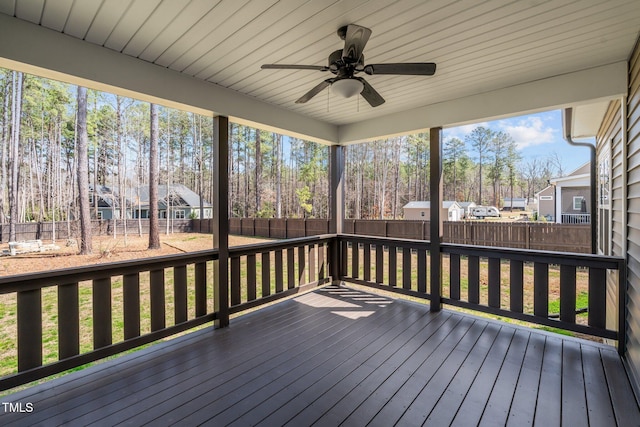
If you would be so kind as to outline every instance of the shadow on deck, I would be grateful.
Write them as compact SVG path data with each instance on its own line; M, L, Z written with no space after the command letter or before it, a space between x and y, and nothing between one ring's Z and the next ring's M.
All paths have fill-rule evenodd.
M446 310L432 314L425 305L378 296L346 288L327 287L232 320L230 327L217 330L208 328L28 389L3 398L3 402L33 404L31 413L7 413L7 407L0 408L1 425L78 425L96 424L169 425L312 425L438 425L588 425L593 426L638 425L640 413L622 363L614 348L583 340L568 338Z

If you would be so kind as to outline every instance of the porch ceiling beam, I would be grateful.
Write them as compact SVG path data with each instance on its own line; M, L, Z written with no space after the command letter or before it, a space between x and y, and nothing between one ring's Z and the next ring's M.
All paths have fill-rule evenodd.
M235 91L176 72L45 28L0 13L0 66L135 98L167 106L208 115L223 115L236 122L257 126L265 130L278 131L293 136L328 144L337 143L337 126L319 121L258 100Z
M365 121L339 126L339 144L348 144L415 132L424 131L432 127L442 126L449 127L554 109L558 109L601 100L617 99L627 93L627 63L622 61L614 63L486 92L484 93L433 104Z

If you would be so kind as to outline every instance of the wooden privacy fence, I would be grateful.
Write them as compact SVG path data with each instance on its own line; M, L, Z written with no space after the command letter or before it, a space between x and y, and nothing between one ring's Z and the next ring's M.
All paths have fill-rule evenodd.
M445 221L443 225L443 242L455 244L479 246L489 246L564 252L590 253L590 225L525 222ZM386 220L345 220L343 233L370 236L424 240L430 240L430 221Z
M448 243L479 246L490 246L565 252L590 253L590 225L528 222L504 222L458 221L456 222L444 222L443 242ZM330 233L328 219L244 218L229 218L230 234L276 238L298 238ZM344 221L344 233L369 236L426 240L430 239L429 221L391 220L349 220ZM51 240L55 234L55 238L60 240L79 237L79 221L64 222L17 223L15 240ZM190 232L211 233L213 229L213 219L169 219L169 228L174 232ZM121 220L92 220L93 235L123 235L125 231L125 222ZM149 219L128 219L126 223L126 230L131 235L138 233L140 224L143 234L149 234ZM9 224L3 224L0 228L0 243L9 242ZM159 224L160 232L167 230L167 219L161 219Z
M250 236L254 236L276 238L295 238L327 234L329 233L329 219L299 219L277 218L229 218L229 229L231 234Z
M590 253L590 225L526 222L500 222L462 221L444 222L443 239L445 243L479 246L489 246L567 252ZM320 219L231 218L229 222L231 234L277 238L290 238L324 234L329 233L329 220ZM392 220L355 220L349 219L344 221L344 233L369 236L423 240L430 240L430 221ZM193 232L211 232L210 220L194 220Z
M52 240L53 238L62 240L72 238L78 238L80 234L80 222L76 220L72 221L48 222L38 222L20 223L16 225L16 241L33 240ZM121 220L92 220L92 231L93 235L111 235L115 233L117 235L123 235L126 229L127 233L131 235L138 233L140 227L142 234L149 234L149 219L129 219L125 221ZM167 221L169 221L169 228L174 232L188 232L192 231L192 220L188 219L175 219L171 220L159 219L159 226L160 232L164 232L167 227ZM2 224L0 227L0 243L5 243L9 242L10 230L9 224Z

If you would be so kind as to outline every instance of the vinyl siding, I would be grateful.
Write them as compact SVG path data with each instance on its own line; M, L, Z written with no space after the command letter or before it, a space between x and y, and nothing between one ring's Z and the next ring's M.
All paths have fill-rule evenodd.
M619 100L611 102L604 118L597 137L597 143L598 159L603 151L611 150L611 185L610 200L611 220L608 232L612 242L611 249L611 254L622 256L623 222L623 199L624 195L622 173L623 175L622 148L621 104ZM615 329L617 325L618 290L617 285L617 273L609 272L607 276L607 327ZM602 236L602 219L598 217L598 236ZM602 210L598 210L598 215L602 214Z
M627 192L628 204L627 233L628 287L628 300L627 359L637 390L640 378L640 47L637 43L629 62L629 90L627 100L627 130L628 170L627 174L628 184ZM616 222L624 226L624 219L619 216L614 218L615 229L619 231L617 236L620 240L620 233L625 234ZM625 255L621 253L613 253L617 255Z

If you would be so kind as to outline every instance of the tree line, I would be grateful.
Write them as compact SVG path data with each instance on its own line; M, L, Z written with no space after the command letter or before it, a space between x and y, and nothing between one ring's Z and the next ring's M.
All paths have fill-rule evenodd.
M89 194L105 188L113 205L124 207L131 202L131 189L149 186L150 199L154 197L154 184L171 186L181 184L195 192L203 202L210 202L217 196L214 192L213 122L211 117L191 113L5 69L0 69L0 224L10 224L11 241L15 239L15 224L34 221L73 221L98 217L99 199ZM328 147L231 122L229 158L230 216L327 217ZM126 213L113 211L115 220L125 219ZM157 208L157 203L149 200L150 211ZM150 212L150 219L155 218L158 213ZM164 200L169 208L172 200ZM89 200L87 209L82 200Z
M493 130L479 125L464 139L445 137L442 148L443 192L442 199L461 202L473 202L501 207L503 198L525 197L531 201L535 194L547 186L550 178L563 175L562 162L554 152L543 158L523 159L518 150L516 142L508 133ZM430 158L428 133L418 133L346 147L346 189L347 217L358 219L393 219L402 218L402 206L411 201L428 201L430 197L429 178Z
M14 233L16 223L34 221L65 221L97 217L98 205L95 198L85 206L80 203L91 189L109 188L121 206L126 206L128 189L149 186L150 194L154 184L186 186L207 202L214 200L213 181L217 171L213 171L213 118L90 89L85 91L77 86L0 68L0 224L10 224ZM328 188L329 150L327 146L231 122L229 130L229 217L261 217L328 218ZM442 154L444 178L444 200L471 201L499 206L503 197L531 197L547 185L549 177L562 175L562 165L558 157L522 159L511 135L478 126L463 140L445 137ZM419 133L345 147L345 193L347 218L401 218L403 205L412 200L429 200L429 134Z

